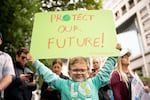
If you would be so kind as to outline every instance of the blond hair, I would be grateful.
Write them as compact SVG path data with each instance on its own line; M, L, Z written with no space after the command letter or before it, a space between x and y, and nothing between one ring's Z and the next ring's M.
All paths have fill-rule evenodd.
M125 72L124 73L123 68L121 60L123 58L119 57L118 59L117 68L116 70L118 71L121 81L125 82L125 83L128 88L128 81L129 81L127 76ZM135 76L134 75L130 67L128 67L127 70L131 76Z
M78 63L84 63L88 66L87 67L89 71L89 59L88 59L84 57L75 57L69 60L69 65L68 70L71 70L71 66Z

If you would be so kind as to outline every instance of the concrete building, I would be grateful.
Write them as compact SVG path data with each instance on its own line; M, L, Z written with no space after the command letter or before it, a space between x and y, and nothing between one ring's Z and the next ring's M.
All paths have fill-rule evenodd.
M143 72L143 76L148 77L150 77L150 0L104 0L103 9L112 10L113 12L115 23L116 30L118 35L118 39L119 37L121 42L122 40L123 42L127 47L132 48L132 52L133 56L131 58L131 68L136 70L140 70Z

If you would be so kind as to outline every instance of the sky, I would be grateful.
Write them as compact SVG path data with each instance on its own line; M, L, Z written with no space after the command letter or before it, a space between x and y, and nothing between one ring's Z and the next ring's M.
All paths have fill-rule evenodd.
M131 58L135 57L139 55L141 51L140 48L140 44L138 40L138 36L136 30L130 30L132 31L125 32L118 35L117 36L118 41L122 46L123 48L127 48L131 50Z

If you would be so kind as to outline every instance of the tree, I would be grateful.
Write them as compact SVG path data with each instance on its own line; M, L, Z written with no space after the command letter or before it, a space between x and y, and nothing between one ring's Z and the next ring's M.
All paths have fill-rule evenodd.
M28 48L30 44L32 28L33 21L34 15L34 13L41 11L39 9L41 5L41 2L38 0L1 0L0 7L0 13L1 11L0 18L0 31L3 35L4 39L4 42L1 49L6 52L8 52L12 57L17 49L20 47L26 47Z
M73 10L86 10L101 9L102 7L102 0L42 0L42 9L40 10L45 11L58 11Z

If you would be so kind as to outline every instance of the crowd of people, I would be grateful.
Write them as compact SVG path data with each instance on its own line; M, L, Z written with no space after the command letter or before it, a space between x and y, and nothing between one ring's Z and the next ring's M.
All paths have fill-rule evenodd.
M61 59L54 59L52 63L52 70L50 69L41 62L37 60L32 59L32 55L30 54L28 49L23 47L19 48L16 52L16 57L14 62L10 55L4 52L0 51L0 100L32 100L32 92L37 89L37 84L34 77L34 72L28 67L28 63L32 63L32 66L36 69L36 73L43 78L43 83L41 89L40 100L132 100L132 81L136 73L131 70L130 66L130 61L129 56L130 58L131 52L127 49L122 49L121 45L117 43L116 49L120 50L120 56L108 57L102 67L101 60L93 57L92 64L93 66L91 71L91 65L90 67L89 59L84 57L76 57L69 59L68 70L68 76L63 75L62 70L63 63ZM150 89L147 85L147 87L143 87L146 92L150 94ZM0 45L2 44L3 38L0 32ZM137 98L133 100L141 100Z

